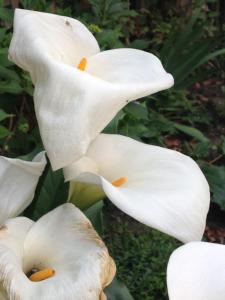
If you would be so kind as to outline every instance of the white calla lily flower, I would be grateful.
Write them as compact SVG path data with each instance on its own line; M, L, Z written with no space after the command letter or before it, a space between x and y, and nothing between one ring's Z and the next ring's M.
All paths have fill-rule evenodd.
M14 159L0 156L0 226L8 219L17 216L24 211L27 206L32 202L35 190L40 176L41 176L46 164L45 152L41 152L34 157L33 161L27 161L19 159Z
M5 300L50 300L54 299L61 300L101 300L106 299L103 290L112 280L115 274L115 265L105 245L94 229L89 221L81 211L72 204L65 204L60 206L41 218L35 223L27 218L21 217L8 220L0 231L0 275L1 289L5 296Z
M208 184L203 174L197 164L190 158L178 152L160 147L148 145L141 143L124 136L116 135L100 134L97 138L91 145L85 157L74 163L64 168L64 176L67 181L83 182L95 184L101 186L108 198L120 209L140 222L164 232L175 237L183 242L187 242L201 239L204 231L207 213L209 208L210 196Z
M223 245L204 242L192 242L181 247L174 251L169 260L167 271L167 281L169 297L170 300L225 300L225 246Z
M9 58L19 66L29 72L35 86L34 96L35 110L43 142L51 163L53 170L66 166L83 156L91 143L117 113L128 102L168 88L173 85L173 77L165 71L159 59L152 54L140 50L130 49L118 49L100 52L98 44L94 37L83 24L72 18L31 11L16 9L14 21L14 32L9 51Z

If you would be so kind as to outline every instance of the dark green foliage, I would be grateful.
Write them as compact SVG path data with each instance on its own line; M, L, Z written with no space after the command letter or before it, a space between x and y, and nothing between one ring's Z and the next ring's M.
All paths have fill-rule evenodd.
M109 300L134 300L134 299L131 295L129 291L125 285L117 279L115 278L111 284L110 285L110 286L105 289L105 294L106 292L107 298Z
M68 196L69 187L69 183L65 183L65 182L62 170L60 170L53 172L50 166L50 163L48 162L42 175L38 183L35 193L34 198L31 204L24 213L24 215L34 220L38 220L42 216L63 203L67 202ZM21 158L25 160L31 160L38 152L42 150L41 147L35 149L32 153L22 157Z
M42 184L40 188L36 190L36 194L34 199L31 205L28 209L28 213L27 214L35 220L39 219L43 215L60 205L66 202L68 197L68 184L65 184L63 175L61 170L53 172L49 167L43 175L42 180L43 178ZM31 207L32 209L31 213L30 211Z
M84 211L85 214L91 222L96 230L100 235L102 235L104 230L103 223L103 216L102 212L103 206L103 201L98 201L97 203L91 206L91 207Z
M176 89L183 89L188 87L196 82L205 78L205 74L201 71L201 75L197 73L193 72L202 65L213 59L219 55L225 55L225 48L217 50L219 43L219 38L210 38L206 39L202 38L204 29L200 27L195 28L193 18L197 18L195 14L190 21L182 31L172 32L170 34L162 49L160 51L160 56L164 64L166 69L174 76Z
M169 257L173 250L180 245L177 241L157 231L149 229L148 227L137 222L125 215L110 206L107 207L105 216L105 222L106 242L112 256L116 262L118 273L118 277L126 284L135 300L143 299L148 300L167 300L166 287L166 270Z
M219 204L220 207L225 210L225 167L223 166L204 165L202 168L204 172L209 183L213 199L214 202L218 204Z
M10 131L5 127L0 125L0 139L1 139L5 138L10 135Z

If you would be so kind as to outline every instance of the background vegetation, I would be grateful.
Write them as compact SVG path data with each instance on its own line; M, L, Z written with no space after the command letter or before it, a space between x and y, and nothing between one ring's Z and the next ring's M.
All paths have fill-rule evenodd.
M222 216L225 209L225 108L225 4L223 0L192 0L162 1L108 0L58 1L36 0L6 1L0 0L0 154L13 157L21 156L28 159L42 148L32 100L33 87L28 75L7 60L7 52L12 33L13 8L18 7L55 13L74 17L86 24L96 37L102 49L129 47L140 49L154 53L161 59L167 71L175 76L175 86L171 89L129 104L114 119L104 131L108 133L119 133L147 143L159 145L177 150L192 156L199 164L209 181L212 193L212 204L209 221L209 225L224 226L225 219L218 225L218 215ZM118 266L118 277L126 283L130 290L131 296L124 286L120 283L121 295L114 295L108 290L110 300L131 299L162 300L166 299L165 271L169 255L178 245L177 241L136 222L118 211L107 202L104 208L104 233L105 239ZM53 173L49 168L43 176L36 193L35 200L24 214L36 219L65 200L67 196L67 189L60 171ZM207 233L207 238L213 237Z

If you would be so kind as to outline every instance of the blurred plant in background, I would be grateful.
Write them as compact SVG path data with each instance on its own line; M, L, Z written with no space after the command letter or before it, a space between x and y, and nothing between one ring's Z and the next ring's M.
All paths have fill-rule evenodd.
M0 0L0 143L1 155L14 157L18 156L29 159L25 154L29 153L32 158L42 147L32 102L33 87L29 76L7 60L8 48L12 33L13 8L18 7L60 14L74 17L86 24L96 37L102 49L130 47L152 52L159 56L168 72L172 73L175 78L174 88L129 104L113 120L103 132L110 133L119 133L147 143L165 146L180 151L193 157L200 165L210 183L212 194L212 201L225 211L225 124L225 11L225 4L220 0L170 1L103 0L63 1L34 0L8 1ZM177 244L172 238L147 230L140 234L140 226L129 220L124 225L115 209L114 226L105 216L105 236L114 257L118 264L119 277L127 283L135 299L166 299L164 280L166 263L169 255ZM43 176L35 195L35 199L25 214L36 220L41 216L58 205L67 197L68 186L63 184L64 180L61 171L53 172L49 169ZM149 288L145 283L150 281L141 280L148 255L155 258L145 276L152 279ZM135 264L130 266L128 262L131 255L133 260L143 258L139 265ZM152 276L152 269L156 269L154 262L160 268L160 274ZM93 220L97 212L87 211L87 215ZM128 298L126 288L121 285L121 294ZM120 243L123 243L123 255L121 259ZM135 279L131 274L130 268L135 271ZM132 226L136 228L133 235L130 230ZM101 208L98 204L97 211L101 215ZM109 239L107 233L109 229L112 235ZM111 295L111 300L121 299ZM110 204L104 208L107 214ZM136 248L137 252L133 254L131 248ZM133 280L139 282L134 285Z

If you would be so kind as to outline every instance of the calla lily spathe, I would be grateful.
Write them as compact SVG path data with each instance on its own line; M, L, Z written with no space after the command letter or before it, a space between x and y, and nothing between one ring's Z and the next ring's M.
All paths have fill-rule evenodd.
M225 246L223 245L201 242L192 242L175 250L170 259L168 264L167 275L167 281L169 297L170 300L225 300Z
M115 265L106 248L103 242L93 228L89 221L80 210L73 205L68 203L57 208L41 218L35 223L27 218L21 217L8 220L0 231L0 279L2 294L1 300L50 300L54 299L61 300L102 300L106 299L103 290L112 280L115 274ZM43 274L47 272L52 272L50 277L43 278ZM37 273L39 273L39 281L37 280ZM32 276L32 270L36 270Z
M91 183L101 186L108 198L119 208L142 223L155 228L175 237L184 242L199 240L201 239L205 228L206 217L209 207L210 196L208 183L197 164L190 158L178 152L163 148L144 144L123 136L115 135L100 134L97 138L91 145L85 157L64 169L64 173L66 180Z
M30 204L33 199L34 193L39 179L45 167L46 163L45 152L41 152L36 156L34 157L33 161L27 161L19 159L14 159L0 156L0 226L8 219L19 215Z
M72 18L31 11L16 9L14 21L14 32L9 51L9 58L19 66L30 73L33 82L35 86L34 96L35 110L43 142L52 166L54 170L64 167L81 158L86 152L91 141L93 141L116 114L128 102L168 88L173 85L173 77L165 71L159 59L152 54L140 50L130 49L118 49L101 52L95 38L83 24Z

